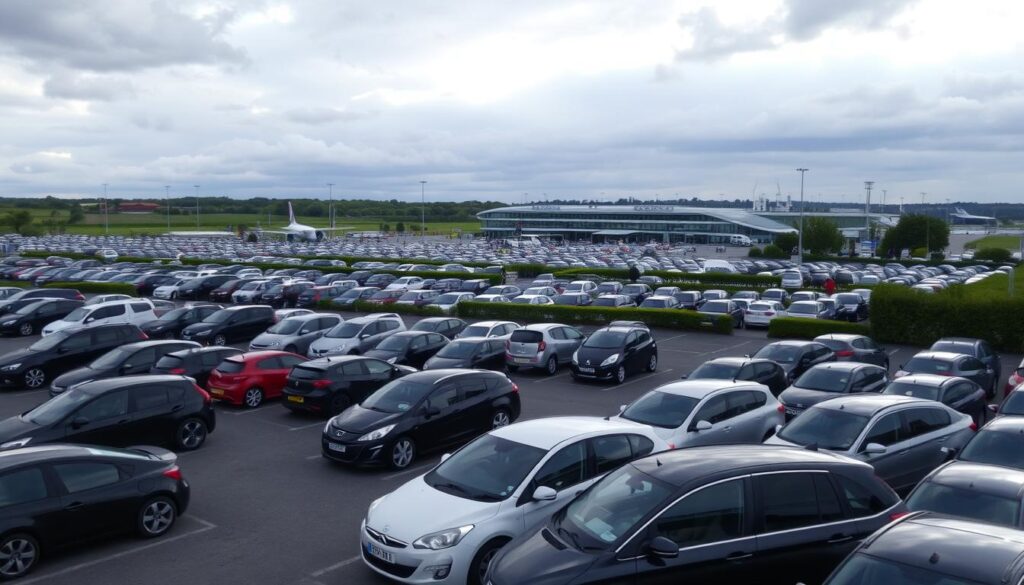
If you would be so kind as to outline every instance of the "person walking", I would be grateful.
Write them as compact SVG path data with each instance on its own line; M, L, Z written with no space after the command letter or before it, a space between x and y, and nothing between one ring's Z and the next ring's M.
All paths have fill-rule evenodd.
M640 272L636 264L632 264L629 269L629 277L630 281L635 283L640 277Z
M836 289L836 284L832 277L828 277L824 283L824 288L826 295L830 296L834 294Z

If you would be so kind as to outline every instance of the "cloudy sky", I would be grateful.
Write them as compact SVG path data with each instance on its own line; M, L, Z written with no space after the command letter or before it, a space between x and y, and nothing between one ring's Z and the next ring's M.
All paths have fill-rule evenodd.
M430 198L520 201L524 198L650 196L749 197L751 193L799 193L798 166L809 167L806 192L813 198L861 200L863 180L870 179L894 201L918 202L923 191L930 201L1019 201L1024 169L1024 80L1023 3L1004 0L620 0L559 1L313 0L1 0L0 13L0 196L97 195L106 181L113 196L160 196L169 183L175 193L190 194L195 183L206 195L324 197L331 181L337 196L418 199L421 179Z

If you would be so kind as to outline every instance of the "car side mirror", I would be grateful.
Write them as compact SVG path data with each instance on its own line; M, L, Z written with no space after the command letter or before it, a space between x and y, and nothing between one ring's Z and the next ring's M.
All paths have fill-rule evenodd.
M94 317L89 317L85 319L84 323L90 323L96 320L95 319Z
M441 414L441 410L437 407L431 406L426 406L423 411L425 416L430 417L437 416Z
M883 454L887 452L887 448L881 444L875 443L869 443L865 448L864 452L868 454L875 455Z
M619 407L619 412L621 413L625 411L628 406L628 404L621 404Z
M678 557L679 552L679 548L677 544L671 540L663 536L657 536L647 546L648 553L655 557L668 559Z
M366 339L370 337L370 335L365 333L359 335L359 339Z
M777 424L775 427L775 431L776 435L779 431L781 431L784 425L780 424Z
M444 463L446 461L451 457L451 453L445 453L441 455L440 459L440 463Z
M120 368L120 372L123 374L129 372L133 367L133 365L129 363L125 363L127 364L123 364Z
M999 405L995 404L987 404L987 409L994 414L997 414L999 411Z
M710 430L714 427L709 421L705 420L699 420L694 427L697 432Z
M951 460L955 457L959 450L959 449L952 447L943 447L939 449L946 457L947 460Z
M69 352L70 348L61 346L63 347L58 348L57 353L60 354L64 354Z
M684 380L688 379L689 374L684 374L679 377Z
M80 416L74 418L71 422L72 428L76 429L80 428L89 424L89 420L87 418Z
M557 492L552 488L548 486L538 486L534 491L532 497L533 501L554 501L557 497Z

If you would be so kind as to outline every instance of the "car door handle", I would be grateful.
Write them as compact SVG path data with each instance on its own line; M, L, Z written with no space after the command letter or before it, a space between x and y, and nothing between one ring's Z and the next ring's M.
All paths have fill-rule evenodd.
M184 405L178 404L173 407L172 408L172 412L175 412L180 410L184 407L182 406Z
M948 436L944 436L937 439L938 444L939 443L944 443L948 438Z
M118 421L117 420L117 425L122 425L127 424L131 420L126 418L127 419L122 419Z
M835 534L826 542L832 544L836 544L848 542L853 540L853 536L849 535Z
M69 503L65 508L66 511L76 511L82 509L85 505L81 502L76 502Z
M744 552L740 551L741 552L735 552L725 557L725 560L732 562L735 562L748 559L752 557L753 553Z

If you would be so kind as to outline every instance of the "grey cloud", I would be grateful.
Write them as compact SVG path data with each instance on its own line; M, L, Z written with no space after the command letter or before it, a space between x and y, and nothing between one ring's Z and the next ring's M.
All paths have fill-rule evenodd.
M993 74L961 73L949 77L946 81L946 87L947 95L955 97L962 97L974 100L983 101L1024 93L1024 79L1019 75L1011 73Z
M315 125L329 124L334 122L358 120L367 116L365 113L353 112L337 108L321 107L309 107L290 110L285 113L285 118L290 121L302 124Z
M120 77L79 73L63 71L53 75L45 81L43 87L44 93L47 97L65 99L111 101L135 96L135 89L130 80Z
M729 28L722 24L713 9L705 7L694 13L688 14L680 18L680 26L689 31L693 37L693 45L688 49L677 54L678 60L699 60L714 61L738 53L763 50L775 47L777 44L773 39L775 24L769 21L761 25L744 29Z
M806 0L787 0L784 17L782 22L784 31L790 39L798 41L812 40L830 28L842 27L863 30L872 30L884 27L911 5L915 4L919 0L842 0L838 1Z

